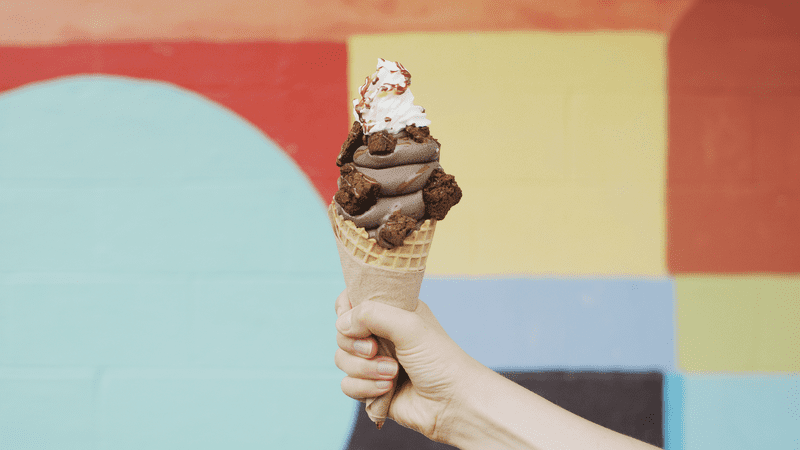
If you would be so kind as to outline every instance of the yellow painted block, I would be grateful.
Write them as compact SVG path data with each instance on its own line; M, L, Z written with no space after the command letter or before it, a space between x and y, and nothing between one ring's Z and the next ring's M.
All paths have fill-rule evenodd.
M632 184L652 190L654 195L662 195L665 189L666 155L666 97L661 93L633 93L581 92L571 95L569 109L567 151L571 158L572 178L583 184L599 183L624 189Z
M677 311L676 323L678 346L678 366L687 371L766 371L773 372L780 371L795 372L800 371L800 276L747 275L743 276L678 276L675 280Z
M504 188L521 194L518 198L500 197L494 188L477 186L470 188L469 194L437 227L437 233L428 262L428 274L501 275L505 274L571 276L620 274L641 275L641 268L652 263L652 255L660 252L663 241L657 233L644 234L640 230L660 230L663 213L660 205L652 201L652 194L642 189L633 188L622 191L612 188L586 189L570 185L560 186L537 186L535 196L528 196L529 185L508 182ZM624 235L625 239L610 239L606 236Z
M563 275L665 275L665 218L664 214L666 139L665 37L659 34L635 33L563 33L522 32L516 33L413 34L354 36L348 42L350 91L353 99L365 77L374 71L378 57L402 62L412 74L412 92L431 120L431 132L442 144L442 166L455 177L466 195L439 225L427 272L434 275L546 274Z

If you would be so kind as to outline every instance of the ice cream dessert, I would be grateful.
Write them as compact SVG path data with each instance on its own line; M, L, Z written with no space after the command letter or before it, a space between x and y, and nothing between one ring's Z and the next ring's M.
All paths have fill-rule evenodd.
M437 221L444 219L450 209L461 199L462 193L452 176L445 173L439 163L440 144L430 134L424 109L413 104L414 98L409 88L411 76L401 64L380 59L375 73L369 76L360 90L360 98L353 101L355 121L336 161L340 169L339 188L328 210L341 262L349 300L354 307L365 301L377 301L410 311L416 309L427 260ZM380 428L388 415L395 388L377 398L366 400L366 413ZM378 337L379 355L396 357L391 342Z
M411 75L401 64L380 59L375 73L368 77L360 90L360 99L353 100L355 121L336 161L340 168L339 189L334 197L338 213L358 226L367 230L369 236L385 249L400 246L411 231L418 229L426 219L443 220L452 206L458 203L462 194L453 176L446 174L439 163L440 144L429 133L429 123L424 108L413 104L414 97L410 90Z

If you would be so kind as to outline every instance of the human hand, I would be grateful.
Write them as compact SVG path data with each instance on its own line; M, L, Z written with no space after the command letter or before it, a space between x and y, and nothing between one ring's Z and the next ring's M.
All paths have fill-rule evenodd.
M342 391L350 397L361 401L378 396L390 390L398 363L390 357L376 356L378 346L374 336L379 336L393 342L402 369L397 379L398 387L390 407L389 416L401 425L416 430L432 440L446 442L457 418L459 406L480 374L488 370L466 354L446 333L425 303L420 300L415 311L411 312L373 301L366 301L353 309L345 290L336 300L338 347L335 356L336 365L348 375L341 382Z

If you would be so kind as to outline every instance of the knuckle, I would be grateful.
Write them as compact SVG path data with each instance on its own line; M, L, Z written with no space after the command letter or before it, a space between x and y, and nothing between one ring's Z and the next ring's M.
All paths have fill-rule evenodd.
M337 344L340 349L346 350L347 338L339 332L337 330L336 336L336 340Z
M360 304L356 311L354 311L354 317L358 323L363 323L375 314L375 301L367 301L361 304Z
M340 311L342 310L343 306L343 301L342 294L340 294L337 298L334 305L335 311L337 314L337 316L340 315Z
M342 366L342 360L344 351L340 349L337 349L334 356L334 362L338 369L345 371L344 370Z
M349 377L344 377L340 383L340 387L343 393L347 396L354 399L358 399L358 393L353 383L353 379Z

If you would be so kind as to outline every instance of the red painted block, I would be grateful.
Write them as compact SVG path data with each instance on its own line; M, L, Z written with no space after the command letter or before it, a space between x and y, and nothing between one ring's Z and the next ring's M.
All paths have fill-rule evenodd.
M726 91L775 92L779 93L800 91L800 58L795 57L800 53L800 41L797 34L800 29L800 3L780 0L743 1L712 1L704 0L695 4L672 32L668 52L671 87L694 88L707 88L717 92Z
M754 103L755 128L754 153L757 158L755 169L757 178L760 183L772 185L777 188L797 191L800 190L800 95L796 96L782 96L760 97Z
M668 194L668 265L671 273L725 273L762 272L795 273L800 272L800 241L797 236L800 225L800 197L797 192L762 190L749 191L732 189L713 191L689 188L672 188Z
M717 185L748 186L752 184L754 174L753 161L753 140L752 99L744 95L687 94L676 92L670 98L670 149L681 149L672 153L669 162L669 179L676 183L694 185Z
M749 272L800 273L800 58L800 12L794 3L766 0L762 2L725 1L701 1L687 15L671 37L668 51L669 83L669 140L667 194L667 247L668 267L671 273L702 272L732 273Z
M170 82L203 95L230 109L252 123L278 144L308 176L325 202L334 195L338 173L332 165L348 130L346 71L347 57L345 43L231 43L161 42L143 43L80 44L56 47L0 47L0 92L33 82L80 74L107 74Z

